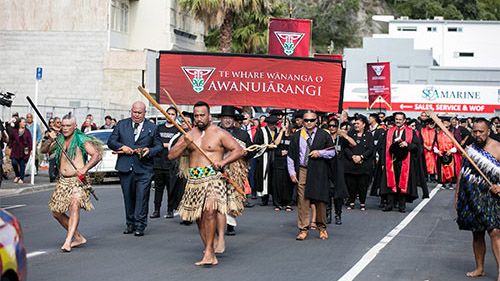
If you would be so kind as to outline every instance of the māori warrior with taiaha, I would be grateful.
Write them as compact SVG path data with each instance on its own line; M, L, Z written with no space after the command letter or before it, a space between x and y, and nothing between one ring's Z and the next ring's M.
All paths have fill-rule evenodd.
M474 143L466 149L465 158L457 182L456 199L457 221L460 230L471 230L473 234L473 247L476 264L476 270L465 274L470 277L484 276L484 261L486 250L486 246L484 237L486 232L488 232L499 272L500 272L500 191L499 183L500 181L500 143L489 137L490 131L490 124L485 118L479 118L473 121L472 135ZM497 278L500 280L500 273Z
M101 160L102 144L99 140L85 134L78 129L75 118L68 114L62 118L62 134L58 135L52 130L48 135L48 139L42 145L40 151L43 153L54 153L59 170L60 176L55 190L48 205L56 219L67 231L67 237L61 249L67 252L71 251L71 248L87 243L87 241L77 229L79 221L79 209L82 208L88 211L94 208L90 200L90 189L78 177L84 175ZM65 214L68 210L71 212L69 217ZM56 140L63 146L56 145ZM91 156L89 160L87 156Z
M202 260L194 265L217 265L218 261L215 255L214 242L216 231L216 218L218 213L236 216L240 215L243 208L244 196L236 191L232 185L228 185L222 176L217 173L218 170L239 159L245 155L245 151L234 139L229 133L211 124L209 105L203 102L199 102L194 105L193 111L195 128L180 138L176 145L169 151L169 159L173 160L181 156L186 149L190 152L190 175L178 211L182 219L191 221L196 220L198 225L200 235L205 247L205 251ZM206 154L195 147L197 144ZM224 152L230 153L224 159Z

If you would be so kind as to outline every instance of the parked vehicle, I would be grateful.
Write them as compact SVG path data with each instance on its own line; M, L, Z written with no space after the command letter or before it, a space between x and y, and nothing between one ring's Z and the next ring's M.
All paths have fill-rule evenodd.
M108 149L107 142L113 130L111 129L106 129L102 130L98 130L87 132L87 136L88 135L95 137L103 142L103 148L102 159L96 166L89 170L89 174L93 183L101 183L105 177L112 176L117 176L117 172L115 169L116 162L118 157L116 154L112 154L112 150Z
M0 263L1 281L27 281L27 261L22 232L19 222L12 214L0 208Z

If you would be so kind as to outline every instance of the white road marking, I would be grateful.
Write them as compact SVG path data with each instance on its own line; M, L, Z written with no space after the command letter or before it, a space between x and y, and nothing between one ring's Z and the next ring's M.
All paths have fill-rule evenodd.
M1 207L5 210L12 209L21 207L25 207L26 205L24 204L20 204L22 205L14 205L5 207Z
M29 253L26 255L28 259L29 258L30 258L44 254L48 253L45 251L36 251L34 252Z
M431 192L428 199L424 199L414 210L408 215L391 231L366 253L352 268L341 277L338 281L350 281L357 277L371 262L389 242L399 234L416 216L434 196L439 190L439 187L435 187Z

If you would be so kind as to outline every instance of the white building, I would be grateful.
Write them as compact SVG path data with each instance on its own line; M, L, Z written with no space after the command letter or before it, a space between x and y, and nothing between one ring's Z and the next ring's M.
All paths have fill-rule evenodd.
M442 16L431 20L411 20L404 18L395 20L393 16L374 16L374 21L384 22L388 23L388 34L374 34L373 38L410 38L414 39L414 49L431 50L435 63L440 66L455 67L496 67L500 66L500 55L497 54L500 49L500 21L475 21L453 20L443 20Z
M201 51L205 49L203 24L181 10L175 0L45 0L39 1L25 0L1 0L0 8L0 89L17 94L11 109L3 108L2 119L10 117L10 112L17 111L23 116L28 109L25 97L35 95L35 67L43 67L43 79L40 83L39 107L46 116L61 116L72 110L81 123L86 113L93 113L96 123L102 124L105 115L111 115L117 119L128 116L131 103L136 100L143 99L136 87L142 85L151 92L155 92L154 73L148 73L148 65L155 64L155 53L150 50L182 50Z

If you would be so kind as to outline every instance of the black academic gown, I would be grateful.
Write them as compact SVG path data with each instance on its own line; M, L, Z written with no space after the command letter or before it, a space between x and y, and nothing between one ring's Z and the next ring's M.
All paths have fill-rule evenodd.
M272 188L272 164L274 157L273 149L267 148L265 153L260 156L256 158L255 183L256 190L259 192L264 192L265 177L267 177L267 193L262 194L264 195L271 194ZM254 137L254 143L260 145L265 144L263 128L267 136L267 140L266 144L271 143L274 139L272 137L270 129L266 126L257 130ZM275 132L274 137L277 137L277 132ZM264 169L264 163L266 163L266 169ZM266 158L266 161L263 159Z
M429 198L429 193L428 191L426 175L427 175L426 160L425 162L424 142L422 136L421 131L413 131L417 133L418 139L418 143L417 164L418 171L417 176L417 186L421 187L423 194L422 198Z
M343 137L339 135L338 139L340 150L336 154L334 158L329 161L329 178L332 183L330 192L330 196L334 197L334 199L344 199L350 196L349 195L345 182L344 177L344 172L343 157L345 157L344 152L344 148L348 145L347 140ZM335 146L336 144L336 140L333 140Z
M304 196L309 199L321 201L328 203L330 198L329 193L329 165L330 159L320 158L310 158L308 162L307 177ZM326 132L322 129L318 128L311 147L310 151L321 150L333 146L333 142L330 134ZM297 178L299 178L299 149L300 131L298 131L293 134L288 154L294 163Z
M413 134L411 143L408 143L408 149L410 152L408 156L410 159L410 165L409 172L407 189L406 198L406 202L410 203L419 197L418 196L417 184L418 178L418 171L417 160L419 149L419 139L415 130L411 130ZM380 194L383 195L394 194L391 188L387 188L386 155L386 149L388 133L387 135L387 131L385 136L382 140L381 149L383 149L383 153L381 155L380 161L384 167L384 171L381 178L380 190ZM394 161L393 164L395 173L396 183L399 183L400 173L403 161ZM406 130L402 135L401 139L406 141ZM395 133L393 136L393 142L395 141L396 135Z

